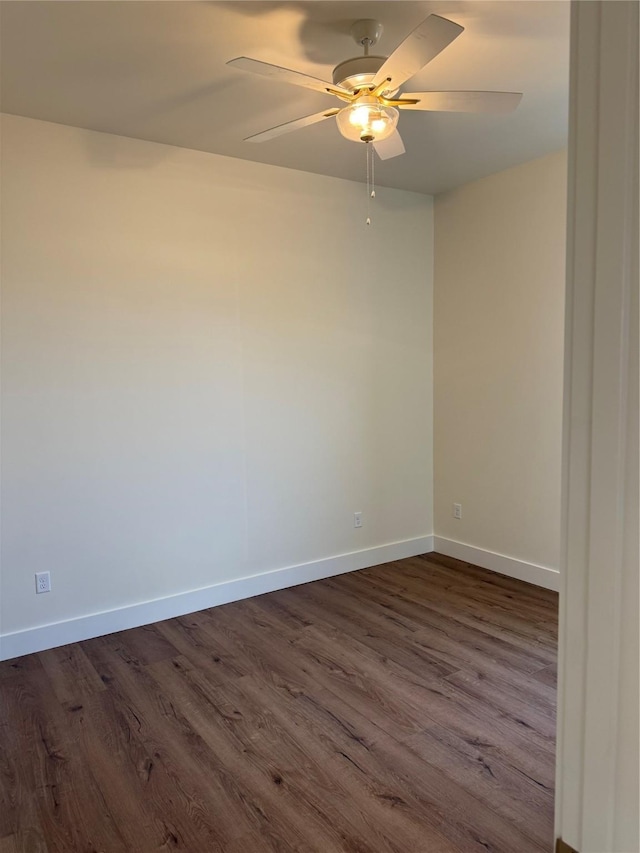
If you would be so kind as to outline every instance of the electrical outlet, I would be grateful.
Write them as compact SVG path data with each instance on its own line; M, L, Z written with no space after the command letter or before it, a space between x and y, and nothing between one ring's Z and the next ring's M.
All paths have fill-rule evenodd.
M456 519L460 520L462 517L462 507L460 503L453 503L453 517Z
M362 512L355 512L354 515L354 528L358 528L362 527L363 523L362 516Z
M36 590L36 594L47 593L51 591L51 586L50 571L40 572L35 574Z

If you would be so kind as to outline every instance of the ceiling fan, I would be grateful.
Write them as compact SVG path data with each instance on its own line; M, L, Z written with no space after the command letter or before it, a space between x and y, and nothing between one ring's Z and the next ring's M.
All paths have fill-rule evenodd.
M405 148L397 128L399 109L438 111L506 113L515 109L522 98L522 93L473 91L398 93L403 84L433 59L463 32L463 27L445 18L432 14L416 27L388 57L369 54L370 48L377 43L382 33L382 26L378 21L369 19L356 21L351 28L352 37L364 50L364 55L342 61L333 69L333 82L329 83L303 73L246 57L239 57L226 62L229 66L338 97L348 106L332 108L285 123L247 137L245 141L262 142L335 116L340 133L349 140L371 143L382 160L404 154Z

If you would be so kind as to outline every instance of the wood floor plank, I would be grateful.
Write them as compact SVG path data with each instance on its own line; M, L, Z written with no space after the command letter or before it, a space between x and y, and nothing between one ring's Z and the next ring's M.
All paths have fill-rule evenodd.
M247 793L246 799L263 819L263 828L273 829L277 836L292 839L296 845L315 851L339 851L343 848L341 835L330 822L324 810L319 811L303 799L282 780L282 760L277 750L269 750L269 719L264 709L256 710L259 722L247 737L243 737L241 728L242 714L221 692L222 688L211 689L197 679L197 674L191 667L166 665L154 667L165 693L173 703L178 704L192 728L209 747L228 774L234 774Z
M434 552L415 558L430 565L442 566L447 569L453 569L457 575L462 573L469 577L481 580L498 588L503 588L516 593L518 601L532 598L536 600L545 602L549 607L552 613L557 607L557 593L551 590L496 573L472 564Z
M340 850L361 850L370 853L402 853L411 841L414 845L421 827L415 825L410 832L396 821L392 838L382 833L371 819L374 803L369 800L364 806L354 797L352 786L344 787L334 764L330 764L332 753L318 745L297 717L297 724L292 726L289 714L291 697L285 700L282 693L250 676L212 689L196 669L182 670L183 679L173 694L175 699L190 691L206 697L214 707L225 709L215 717L227 729L227 739L236 742L239 750L252 753L254 763L263 768L264 782L269 788L276 784L279 797L285 789L297 803L297 809L303 817L310 809L313 820L320 818L330 845ZM432 849L450 850L443 837L432 832ZM304 826L309 827L309 815L304 817ZM175 678L178 669L169 674Z
M472 697L441 680L437 685L423 686L413 684L414 694L411 699L411 707L418 707L422 725L426 726L441 723L469 744L484 744L496 750L500 742L508 745L509 751L503 755L503 760L523 769L523 773L537 785L546 790L552 790L555 772L555 767L546 742L541 745L524 724L509 718L506 712L500 713L493 707L485 707ZM341 695L342 699L358 710L360 719L368 718L376 723L378 734L369 734L374 739L379 736L379 732L395 732L398 737L406 737L412 730L412 723L396 725L395 717L367 701L357 701L360 697L354 697L353 691L336 690L336 683L324 680L323 687ZM324 635L324 644L340 643L340 638L333 633ZM403 685L395 685L393 693L395 699L404 689ZM337 664L333 676L338 677L340 671ZM281 601L286 593L282 592L277 594ZM262 598L256 604L263 604ZM406 696L401 700L406 704Z
M186 616L156 624L157 629L171 644L175 650L173 657L180 655L187 657L190 661L206 670L210 679L215 683L220 683L240 677L246 673L238 657L229 646L221 643L216 643L210 633L206 633L195 618Z
M491 626L496 630L522 636L527 639L532 646L554 649L554 638L549 636L548 626L542 625L534 615L527 612L526 606L519 602L518 608L509 607L503 604L490 606L485 602L477 601L467 594L458 592L450 586L436 586L432 584L429 593L429 602L444 605L458 612L458 618L465 617L477 624ZM390 583L397 594L410 600L423 601L425 579L422 575L421 569L410 566L399 576L395 569L383 566L372 571L370 577L376 580Z
M421 720L416 712L389 692L368 681L348 663L337 660L335 645L313 649L296 646L296 638L289 640L289 647L284 647L280 638L274 644L266 645L262 636L255 628L245 624L242 629L243 650L248 656L252 656L253 664L249 672L276 684L279 679L288 679L302 689L311 686L340 695L343 700L362 715L369 716L384 732L393 729L406 735L420 730ZM218 617L216 621L216 630L222 630L222 619ZM225 625L223 629L230 631L239 630L231 625Z
M336 744L332 737L330 742L333 749L333 777L338 780L346 773L354 777L348 781L352 800L354 788L364 779L369 786L377 784L378 809L369 812L373 815L384 805L397 817L418 810L413 788L397 775L390 773L388 762L376 760L374 738L345 738L344 732L330 725L329 729L342 735L342 743ZM473 826L482 828L484 824L490 825L495 836L498 819L494 814L488 822L483 814L487 804L486 799L478 801L473 797L471 781L466 787L451 779L451 773L446 774L447 779L434 772L434 762L429 760L423 772L430 779L429 796L436 807L430 811L430 823L432 831L437 829L449 835L448 847L469 851L492 849L486 847L485 838L494 836L457 827L455 831L442 823L439 814L446 811L449 816L452 803L459 803ZM504 797L503 810L515 825L531 823L537 817L533 808L528 807L529 800L534 800L534 806L546 808L549 819L545 822L548 829L553 810L552 800L547 793L547 802L534 787L529 786L529 799L523 796L520 802L514 802L513 794L506 798L506 789L498 792L495 798ZM494 849L523 851L536 849L538 841L545 843L547 839L545 833L533 831L532 838L522 838L518 829L514 832L507 821L497 833L502 833L503 845ZM421 835L403 841L403 849L432 851L439 849L433 839L427 839L423 829ZM296 700L290 697L287 709L280 708L285 720L298 726L308 724L310 719L292 708ZM316 750L321 743L327 746L327 735L311 726L312 738L309 742ZM476 777L476 766L470 764L466 769L470 780ZM256 703L262 707L269 702L264 699ZM343 757L342 766L334 760L338 756ZM526 779L519 787L526 792ZM334 723L334 714L324 718ZM398 829L394 827L393 837L398 837ZM269 689L261 684L261 693ZM515 781L508 775L508 783ZM389 820L386 810L384 819Z
M479 647L466 643L455 642L433 631L419 631L411 639L411 643L424 648L434 657L440 657L451 666L456 667L455 672L465 672L488 684L494 684L501 689L521 699L525 700L532 706L553 713L556 706L556 691L541 680L533 677L534 672L522 672L487 654L485 644L481 643Z
M10 755L7 710L1 708L6 700L4 696L0 699L0 838L12 836L16 832L18 824L17 812L18 808L17 793L17 773L15 765L15 756Z
M361 656L350 638L323 635L321 640L311 627L297 646L310 651L316 662L331 670L333 676L328 686L335 691L340 690L344 699L364 715L368 714L387 734L403 738L420 728L426 719L464 731L477 730L485 719L491 719L494 731L499 733L517 749L534 757L544 766L551 763L547 757L541 758L546 752L553 756L553 745L548 738L523 719L519 708L514 708L512 703L501 706L488 697L479 698L457 685L449 683L450 677L434 682L403 676L389 661L383 668ZM402 718L397 715L397 707L402 707ZM384 702L377 702L380 696L384 697Z
M323 622L346 631L364 643L420 676L440 662L442 676L462 670L527 700L530 704L547 709L555 708L555 689L546 687L506 665L512 658L490 641L484 641L481 634L474 637L469 629L457 629L454 640L447 634L452 632L451 621L445 620L446 631L434 630L433 621L428 629L414 621L408 629L406 624L377 607L366 594L356 598L340 587L327 582L322 585L308 585L289 598L290 608L297 606L300 611L311 611ZM256 600L255 605L267 610L272 606L270 597Z
M387 682L383 695L393 697L394 706L385 707L376 701L379 690L375 670L354 658L345 651L345 644L353 648L352 638L323 634L321 643L309 644L310 633L306 630L295 647L309 650L313 656L305 664L326 689L338 694L360 714L374 721L381 731L405 737L427 721L449 726L463 737L480 742L490 742L497 737L510 744L514 756L512 761L521 763L530 777L543 787L552 787L554 775L553 761L548 752L550 745L509 706L499 711L493 706L488 709L474 698L441 680L438 684L418 683L413 679L399 678L390 665L378 668ZM370 673L374 674L364 691L353 681L354 673ZM399 717L393 710L402 705L403 716ZM331 671L331 678L324 677L324 669ZM492 721L489 727L484 724L488 718Z
M464 851L491 851L495 853L529 853L549 849L531 838L519 827L499 817L490 807L484 794L479 798L469 793L438 768L426 761L406 744L402 744L392 739L376 742L372 748L373 753L395 774L405 782L413 797L427 812L431 821Z
M554 749L556 728L555 715L552 710L534 705L525 697L518 697L515 690L510 690L498 679L488 679L477 673L471 672L458 672L446 678L447 684L452 685L473 699L490 705L495 708L498 714L505 715L510 720L514 720L520 725L524 726L528 733L544 748Z
M195 850L198 846L214 853L222 853L226 839L213 819L214 813L209 802L205 803L196 793L189 777L172 776L161 754L151 751L138 735L137 723L109 689L105 694L92 698L73 718L73 733L86 751L106 805L125 835L126 849L134 849L142 833L149 851L177 846ZM176 804L172 814L167 814L163 804L169 801Z
M289 601L291 608L298 602L298 607L314 617L316 626L319 622L325 630L327 625L346 633L377 654L392 660L401 667L421 678L432 676L439 677L452 674L459 668L430 655L426 648L407 642L406 632L394 625L385 624L366 606L365 602L352 596L347 596L327 586L306 585L290 597L281 596L280 600ZM268 602L257 601L255 606L269 607Z
M405 742L429 765L438 768L449 778L471 794L476 796L493 811L515 826L525 835L543 847L551 848L553 840L553 797L552 792L532 782L530 778L503 761L488 749L471 745L453 735L441 726L434 726L410 737Z
M531 625L553 611L546 602L523 595L518 596L517 607L513 607L514 599L510 592L485 579L479 580L470 579L460 572L448 570L436 564L417 557L401 561L403 569L399 573L395 571L396 564L385 564L374 568L370 573L370 577L389 577L389 569L393 573L392 580L410 589L416 586L424 592L424 581L429 580L430 595L438 592L446 594L461 603L461 609L466 610L481 619L486 618L492 609L496 609L496 616L500 617L500 610L506 610L508 617L506 624L515 628L520 618L528 632ZM471 590L475 591L473 596L467 595Z
M90 762L72 736L66 722L67 714L59 704L47 679L31 677L18 682L5 682L2 689L9 734L9 747L15 770L15 794L17 825L16 836L19 849L47 850L51 853L80 849L91 849L91 845L123 853L126 847L108 811L103 808L102 795L93 778Z
M39 656L40 662L48 676L58 700L62 705L69 706L81 704L82 700L106 689L104 684L78 644L71 644L42 652Z
M347 574L0 664L0 853L147 853L171 850L198 853L547 853L553 834L557 595L440 555L430 554Z
M312 790L307 796L313 797L317 788L323 790L325 799L331 802L336 819L358 832L343 849L368 849L381 852L385 851L428 850L434 853L448 853L456 848L442 833L418 820L410 809L398 808L401 798L386 767L374 767L370 759L370 746L374 737L357 736L349 716L342 716L344 708L336 706L333 694L326 692L311 697L304 693L296 695L277 689L272 685L248 676L237 683L253 705L269 709L284 736L278 745L280 751L283 740L294 747L285 762L285 778L295 781L306 789L311 781ZM312 770L323 767L324 780L319 783L313 777ZM357 721L361 731L369 731L373 726L361 718ZM365 762L369 765L365 773L360 765Z
M411 558L410 566L418 572L421 578L426 572L431 581L438 579L443 587L463 593L473 591L473 599L477 601L485 601L490 604L501 602L511 607L517 599L519 611L535 617L544 618L554 610L556 593L516 581L496 574L482 569L458 562L454 572L448 567L442 565L437 561L422 557Z
M304 853L303 848L296 846L292 846L290 842L274 836L270 837L264 834L253 832L242 836L242 838L230 843L226 849L225 853L248 853L248 851L259 851L259 853Z
M246 794L237 784L233 776L220 767L217 755L209 750L205 741L194 731L179 705L173 703L162 686L153 678L152 672L137 661L126 661L100 641L88 641L87 653L107 683L121 714L126 718L122 726L135 732L157 772L161 767L172 781L177 793L191 803L190 810L206 816L205 831L218 837L225 843L241 833L246 816L244 806ZM212 841L215 850L219 841Z
M8 660L0 661L0 681L17 676L23 677L33 673L42 676L43 667L38 654L32 654Z
M3 829L11 825L11 834L5 836L8 851L14 849L20 853L49 853L39 818L36 800L34 794L35 786L26 767L16 763L14 772L9 776L3 776L2 785L11 784L11 789L2 796L1 803L3 808L8 807L8 812L2 817Z
M466 629L474 634L479 642L488 642L494 650L502 649L503 654L511 654L509 664L524 671L532 671L554 663L556 659L556 650L552 641L540 644L529 634L522 635L518 629L502 627L481 615L475 615L466 608L460 608L456 602L444 599L424 580L429 592L423 590L423 594L413 594L403 586L393 582L389 578L362 572L358 572L362 577L343 576L340 581L355 592L363 586L369 599L381 601L390 612L405 615L416 620L417 624L443 628L446 633L454 629L462 633Z
M154 624L108 635L104 638L104 642L115 650L124 660L139 661L142 665L172 658L177 654L176 649L167 638L160 633Z

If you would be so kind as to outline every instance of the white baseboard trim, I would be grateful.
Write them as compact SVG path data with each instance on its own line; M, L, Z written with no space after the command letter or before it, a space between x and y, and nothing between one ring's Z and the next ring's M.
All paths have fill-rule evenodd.
M486 569L554 591L559 591L559 574L558 570L526 562L435 535L433 550L444 555L466 562L471 563Z
M148 624L230 602L408 557L416 556L433 551L433 535L422 537L401 541L250 576L171 596L126 606L115 610L105 611L11 633L0 635L0 661Z

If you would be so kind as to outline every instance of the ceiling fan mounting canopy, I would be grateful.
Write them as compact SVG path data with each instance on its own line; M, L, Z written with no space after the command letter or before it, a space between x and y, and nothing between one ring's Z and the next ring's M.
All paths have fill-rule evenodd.
M383 27L381 23L374 19L362 19L354 22L350 28L351 35L356 44L364 46L366 50L377 43L381 36L383 31Z
M382 160L404 153L404 145L396 128L399 109L430 111L508 113L516 108L523 95L510 92L475 92L471 91L402 93L396 97L403 84L430 62L463 32L464 27L432 13L414 29L388 57L369 55L369 48L376 44L382 33L382 25L374 19L357 20L351 27L352 38L364 48L364 55L345 60L333 68L332 84L301 72L246 57L238 57L227 62L230 66L267 77L335 96L349 105L343 108L335 107L276 126L247 137L245 141L262 142L335 116L340 134L350 140L371 143Z

